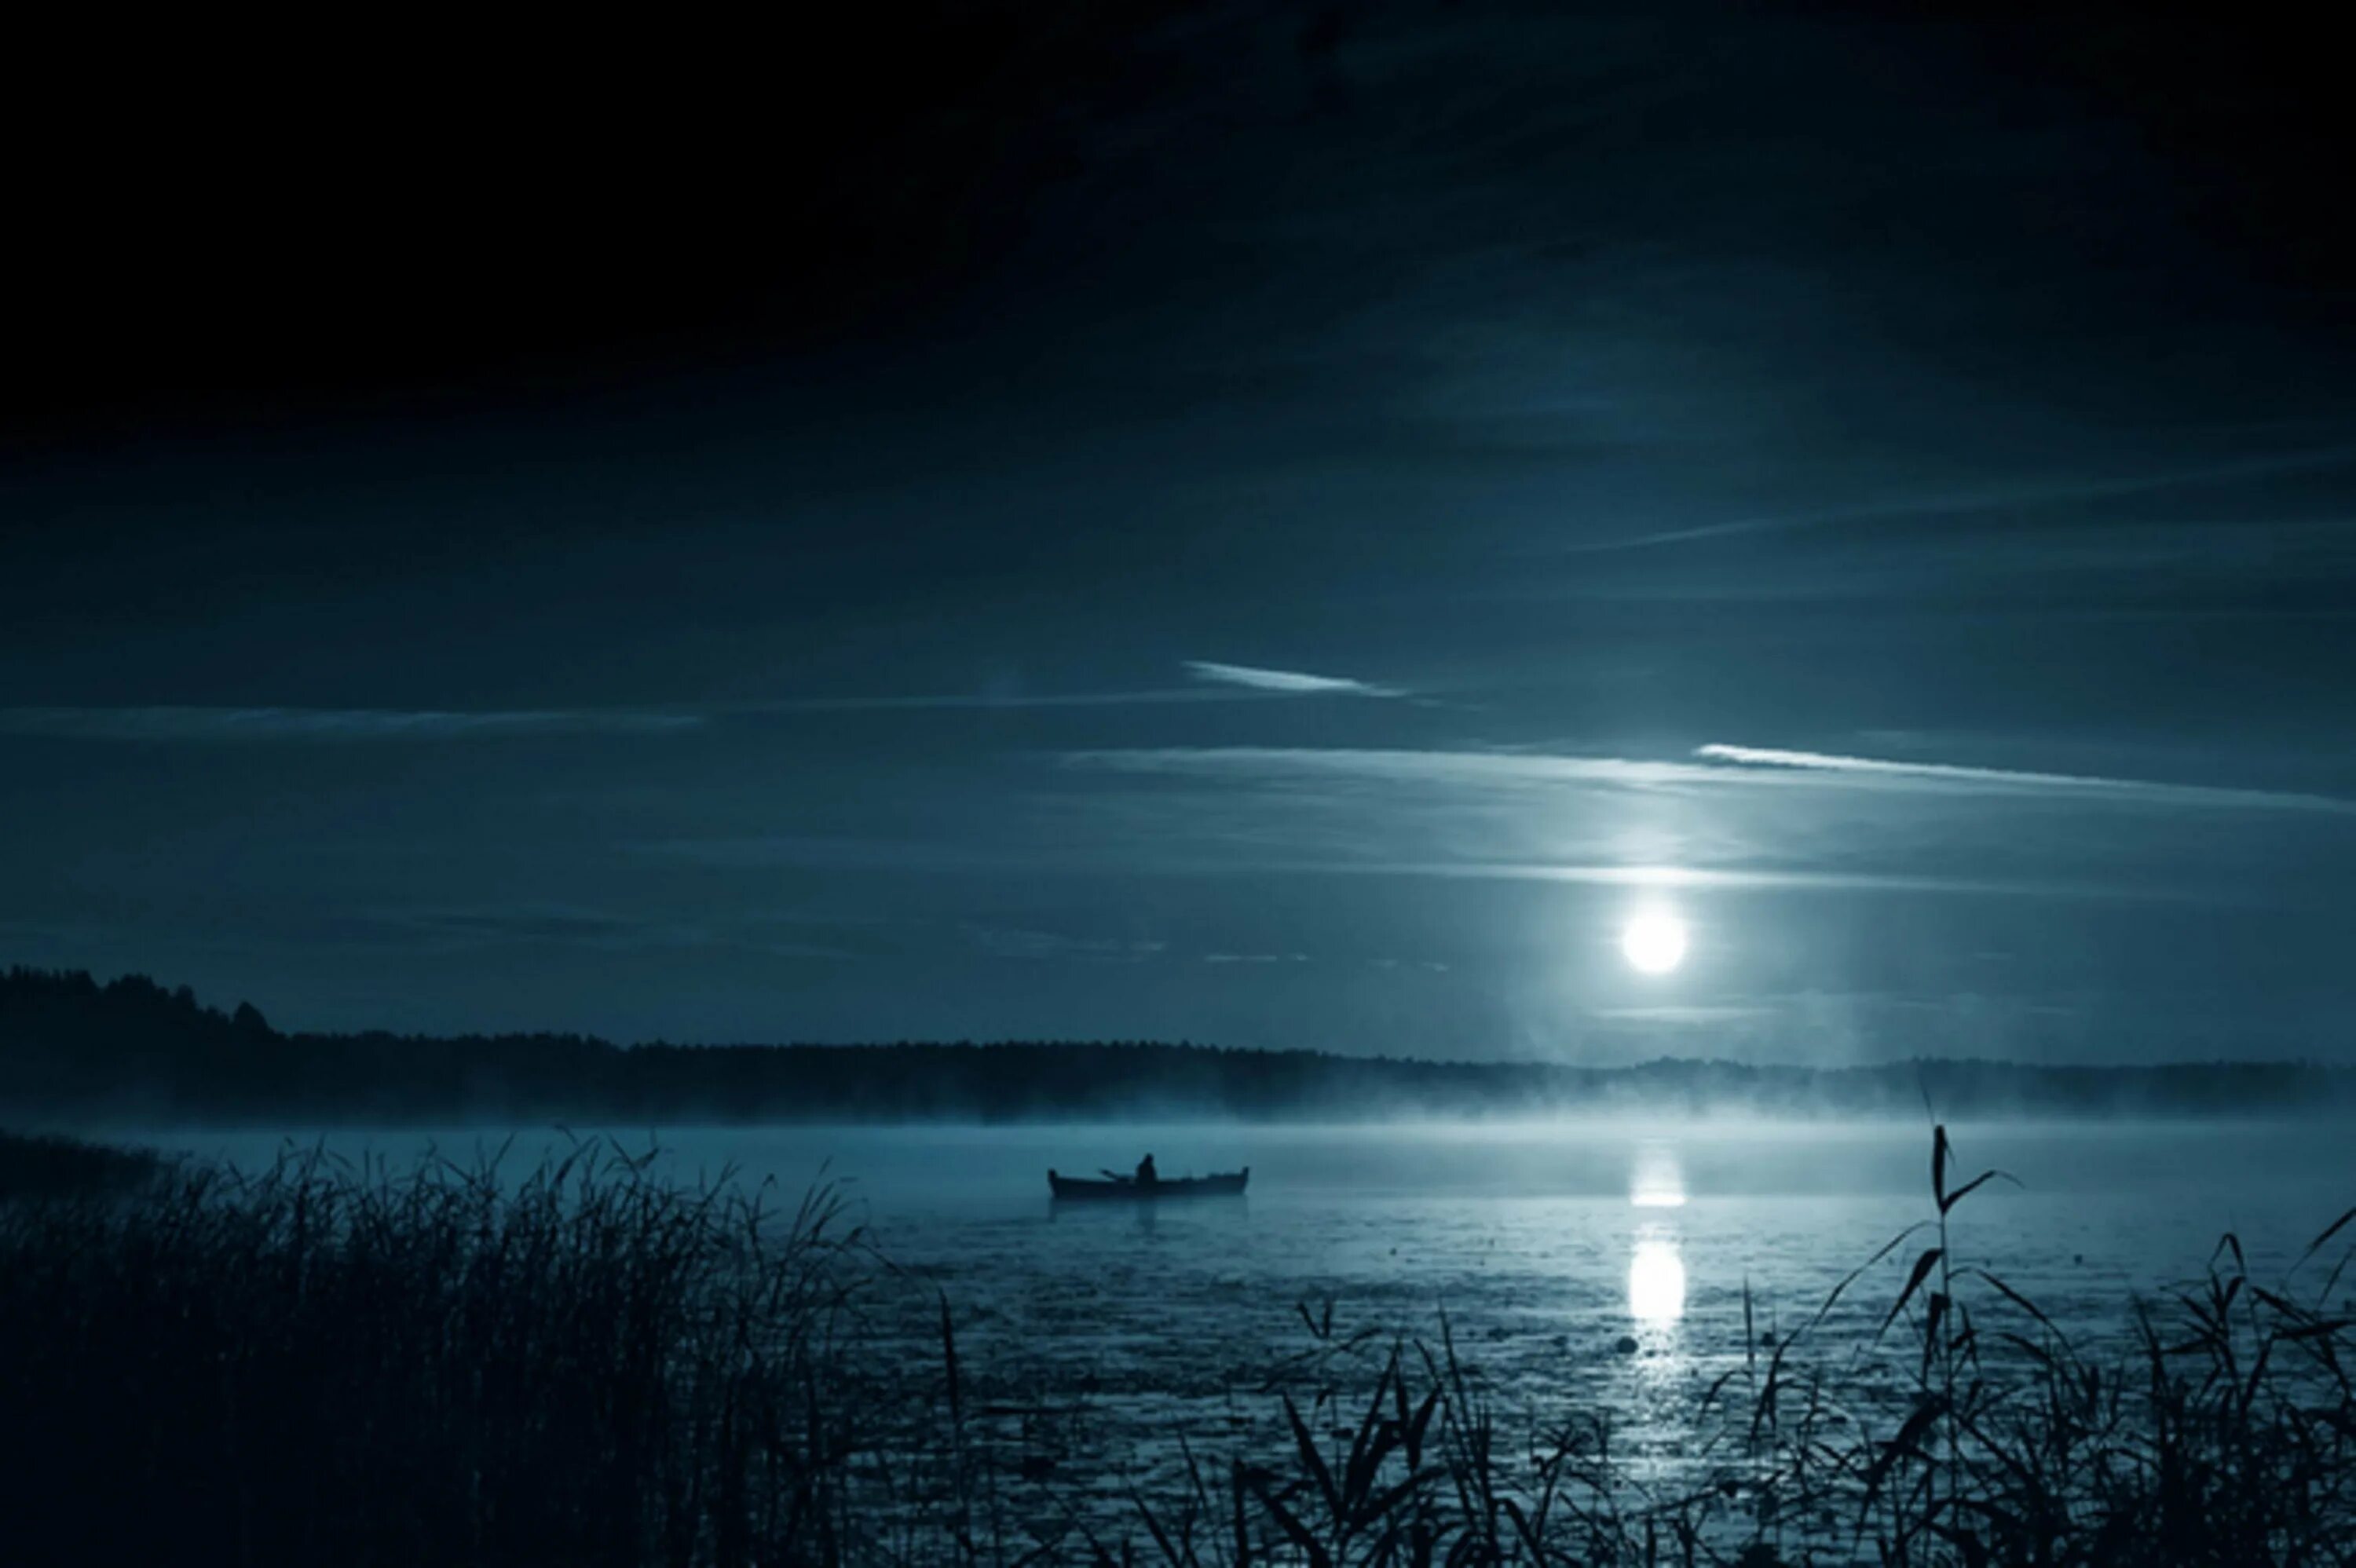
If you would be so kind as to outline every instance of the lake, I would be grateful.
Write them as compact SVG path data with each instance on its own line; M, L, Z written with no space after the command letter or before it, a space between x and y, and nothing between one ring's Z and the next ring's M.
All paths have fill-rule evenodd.
M1761 1345L1806 1324L1837 1283L1906 1226L1932 1215L1929 1128L1922 1125L1724 1122L1644 1124L674 1128L660 1135L657 1168L679 1179L776 1180L788 1201L820 1177L836 1181L890 1267L872 1296L870 1328L914 1370L937 1368L939 1299L949 1302L975 1405L998 1412L994 1440L1032 1452L1092 1448L1112 1476L1166 1481L1179 1435L1202 1447L1281 1440L1272 1385L1299 1389L1325 1368L1304 1315L1375 1357L1398 1334L1437 1344L1444 1314L1462 1361L1506 1417L1537 1427L1565 1408L1608 1409L1634 1474L1673 1481L1696 1458L1704 1392ZM2200 1275L2222 1233L2235 1233L2259 1282L2283 1276L2312 1238L2356 1200L2356 1155L2336 1125L2110 1123L1956 1125L1951 1187L1992 1166L2019 1179L1984 1186L1954 1213L1954 1262L1989 1266L2088 1346L2126 1339L2134 1301ZM1873 1338L1924 1242L1916 1238L1858 1279L1815 1332L1810 1360L1857 1399L1903 1397L1902 1324L1887 1356L1872 1354ZM1248 1197L1152 1206L1051 1204L1044 1173L1127 1169L1150 1149L1165 1177L1250 1167ZM465 1162L499 1139L480 1131L295 1135L340 1154L408 1162L431 1147ZM288 1134L147 1134L146 1141L251 1167L274 1158ZM504 1168L513 1175L563 1138L540 1130L518 1135Z

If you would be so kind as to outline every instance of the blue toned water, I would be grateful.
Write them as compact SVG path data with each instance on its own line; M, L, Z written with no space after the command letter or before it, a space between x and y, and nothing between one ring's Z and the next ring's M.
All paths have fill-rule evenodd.
M1310 1376L1318 1349L1300 1308L1321 1321L1330 1300L1336 1338L1375 1329L1360 1355L1381 1355L1394 1334L1436 1340L1444 1315L1462 1361L1508 1420L1537 1428L1564 1409L1610 1410L1618 1449L1672 1485L1703 1441L1702 1391L1746 1361L1745 1287L1754 1334L1786 1336L1815 1315L1834 1285L1903 1228L1931 1215L1928 1128L1917 1125L1722 1123L1323 1127L1154 1125L985 1128L691 1128L662 1133L657 1168L681 1179L774 1180L791 1196L822 1176L839 1182L891 1267L873 1294L871 1330L915 1369L937 1363L939 1297L950 1302L977 1408L1004 1408L997 1441L1033 1449L1087 1444L1108 1478L1167 1479L1178 1434L1208 1451L1280 1438L1270 1382ZM2283 1278L2309 1240L2356 1200L2356 1157L2335 1126L2109 1124L1956 1126L1956 1182L1994 1165L2020 1180L1985 1186L1954 1212L1955 1261L1988 1264L2088 1346L2126 1336L2133 1302L2200 1273L2222 1234L2235 1232L2260 1282ZM1816 1331L1808 1358L1852 1392L1896 1387L1902 1361L1872 1347L1920 1239L1858 1278ZM1044 1172L1127 1168L1150 1149L1165 1177L1251 1167L1248 1197L1154 1207L1053 1205ZM499 1140L480 1132L329 1134L329 1149L407 1161L432 1146L462 1160ZM286 1134L155 1134L152 1141L252 1167L275 1157ZM564 1142L556 1133L523 1131L507 1157L510 1172Z

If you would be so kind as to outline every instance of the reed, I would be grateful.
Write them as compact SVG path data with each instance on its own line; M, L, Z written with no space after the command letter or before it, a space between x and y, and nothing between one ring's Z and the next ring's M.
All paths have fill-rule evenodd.
M0 1201L86 1197L132 1191L161 1174L166 1166L158 1157L145 1151L118 1148L54 1135L0 1134Z
M728 1181L684 1191L652 1179L642 1158L594 1142L511 1183L487 1160L467 1169L440 1160L400 1176L310 1152L251 1179L204 1167L171 1172L135 1202L0 1205L0 1341L13 1349L0 1414L17 1451L0 1473L0 1509L13 1561L62 1562L740 1563L828 1560L849 1526L838 1477L858 1448L839 1372L837 1338L859 1287L859 1238L823 1187L783 1212Z

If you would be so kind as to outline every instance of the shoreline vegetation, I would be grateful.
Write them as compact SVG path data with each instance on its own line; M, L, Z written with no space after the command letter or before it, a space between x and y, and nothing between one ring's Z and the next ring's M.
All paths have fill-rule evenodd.
M314 1152L256 1174L175 1163L142 1187L61 1201L0 1201L0 1338L17 1363L0 1383L0 1428L29 1439L0 1477L13 1557L25 1562L675 1564L1275 1565L1589 1564L2335 1564L2356 1559L2354 1209L2327 1226L2284 1279L2254 1281L2229 1234L2190 1285L2137 1309L2131 1348L2089 1351L1959 1239L1965 1203L1994 1173L1965 1178L1936 1128L1923 1217L1844 1280L1812 1319L1775 1339L1748 1333L1748 1360L1708 1390L1694 1435L1699 1476L1665 1493L1613 1449L1611 1410L1526 1410L1461 1360L1444 1318L1423 1343L1351 1334L1302 1307L1311 1348L1268 1382L1263 1442L1215 1454L1180 1442L1176 1481L1107 1474L1079 1420L1056 1432L1033 1424L1073 1390L986 1388L973 1324L942 1294L936 1338L888 1343L869 1332L868 1306L897 1279L824 1187L791 1202L724 1179L690 1189L651 1177L648 1161L594 1138L517 1179L490 1163L352 1167ZM1821 1328L1844 1296L1881 1328L1864 1344Z
M1614 1069L1528 1062L1428 1061L1147 1042L892 1043L863 1045L621 1045L570 1034L444 1037L279 1032L248 1002L227 1014L139 975L102 983L87 973L16 968L0 976L0 1112L16 1120L100 1125L277 1122L313 1125L493 1121L624 1125L1215 1117L1261 1122L1610 1114L1919 1116L1926 1102L1948 1117L2143 1115L2167 1117L2345 1115L2356 1111L2356 1068L2308 1062L2205 1061L2140 1067L2062 1066L1976 1059L1933 1059L1824 1069L1674 1058Z
M143 1150L125 1148L53 1135L0 1132L0 1200L75 1199L129 1193L163 1177L168 1168L162 1157Z

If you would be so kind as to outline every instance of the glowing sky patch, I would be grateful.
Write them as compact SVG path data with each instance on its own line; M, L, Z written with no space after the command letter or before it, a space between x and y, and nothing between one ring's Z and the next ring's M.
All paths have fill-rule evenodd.
M1620 937L1621 951L1629 965L1640 973L1654 976L1665 975L1676 969L1683 962L1688 947L1688 931L1683 920L1664 911L1646 911L1632 916L1622 926Z

